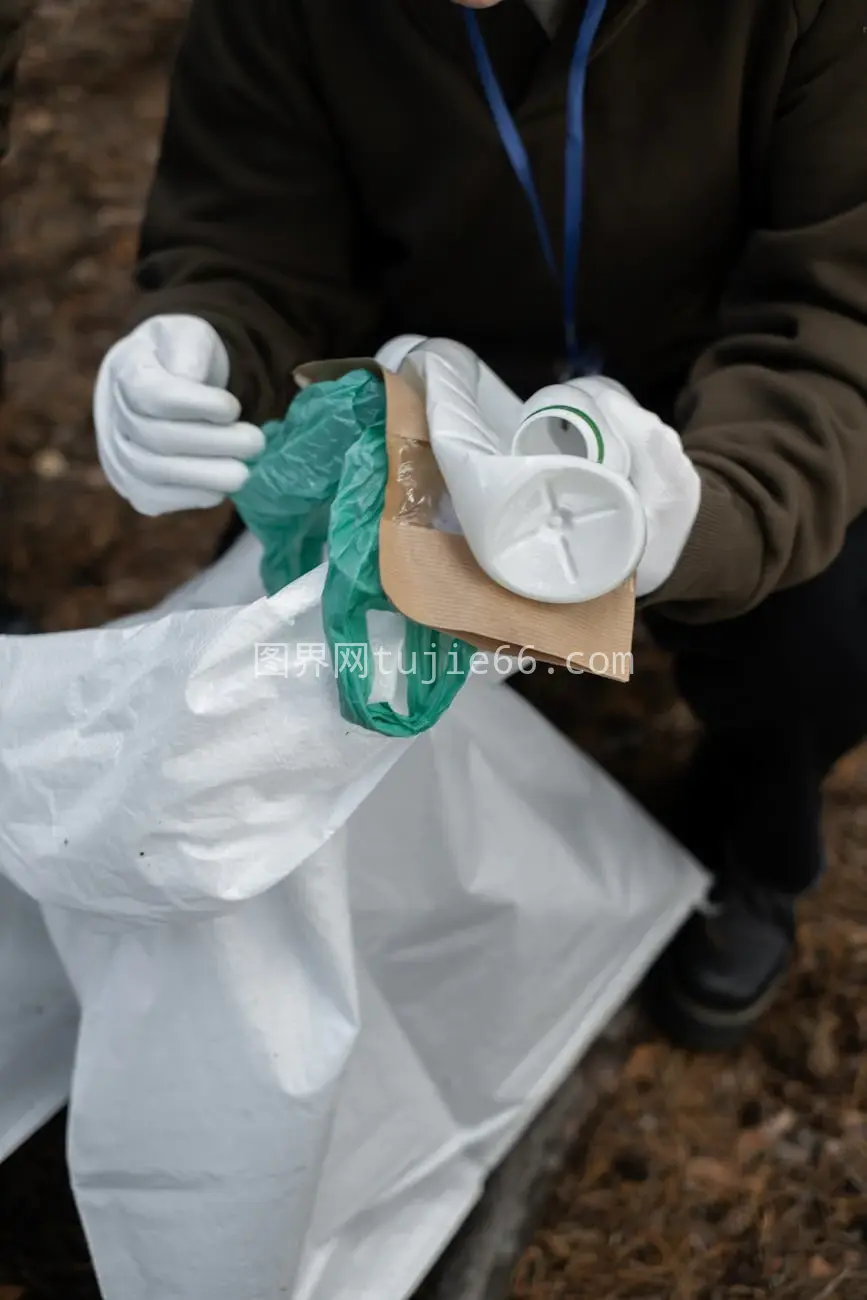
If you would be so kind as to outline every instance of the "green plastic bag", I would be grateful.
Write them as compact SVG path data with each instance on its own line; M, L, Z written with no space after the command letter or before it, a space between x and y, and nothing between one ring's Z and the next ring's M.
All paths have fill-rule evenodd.
M250 477L233 499L245 524L263 545L262 578L267 593L272 594L322 563L332 504L337 493L347 453L364 429L376 424L385 401L381 382L366 372L354 372L339 381L313 385L297 396L284 419L265 425L266 448L250 465Z
M249 479L234 498L239 514L263 546L262 580L270 595L318 565L328 546L328 569L323 595L323 624L337 678L341 712L348 721L382 734L407 737L427 731L445 712L468 676L473 650L467 643L405 619L405 642L398 671L406 677L406 714L370 699L374 679L367 622L368 613L396 611L382 588L379 573L379 525L384 503L388 468L385 435L386 402L383 381L360 369L338 380L312 385L297 396L283 421L265 425L266 448L252 464Z

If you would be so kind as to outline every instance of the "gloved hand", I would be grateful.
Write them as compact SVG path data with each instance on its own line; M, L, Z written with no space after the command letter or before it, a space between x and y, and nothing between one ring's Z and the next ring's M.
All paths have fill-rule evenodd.
M685 452L678 434L638 403L626 389L616 381L600 376L573 380L570 386L591 395L606 420L629 446L631 457L630 480L642 504L647 524L646 546L636 574L636 595L642 598L656 591L671 575L683 551L699 510L701 495L701 482L698 472Z
M607 377L595 376L574 380L567 386L575 388L579 407L581 393L590 395L603 421L628 445L631 463L628 477L641 503L646 523L646 542L636 573L636 593L639 598L652 594L668 579L678 562L698 514L701 495L700 476L683 449L680 437L654 414L642 407L620 383ZM512 422L517 432L520 405L502 382L477 360L473 372L476 377L471 402L477 409L481 442L490 441L492 432L504 443L508 441L503 423ZM430 341L414 334L393 339L381 349L378 358L387 368L397 370L407 361L422 374L433 365L468 351L452 341ZM470 418L467 427L477 424Z
M570 450L524 453L515 447L522 416L522 402L472 350L450 339L429 339L408 351L403 340L394 341L394 352L405 356L398 373L418 376L424 389L431 447L446 486L455 521L479 567L498 585L526 598L550 604L570 604L596 598L612 590L635 572L647 534L641 504L627 477L591 464ZM444 510L437 523L442 528L448 515Z
M242 486L250 472L244 462L263 451L265 440L261 429L240 420L240 403L227 390L230 357L214 327L197 317L169 314L149 319L112 347L101 364L94 395L94 418L100 463L110 484L142 514L153 516L176 511L215 506Z

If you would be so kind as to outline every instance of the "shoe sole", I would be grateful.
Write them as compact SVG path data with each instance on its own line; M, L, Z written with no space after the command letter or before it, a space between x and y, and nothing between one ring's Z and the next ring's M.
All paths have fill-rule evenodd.
M746 1008L729 1011L722 1011L704 1006L692 999L671 982L650 984L647 990L646 1003L648 1011L658 1028L677 1046L692 1051L708 1053L728 1052L741 1045L748 1033L772 1006L786 978L786 972L782 972L763 994Z

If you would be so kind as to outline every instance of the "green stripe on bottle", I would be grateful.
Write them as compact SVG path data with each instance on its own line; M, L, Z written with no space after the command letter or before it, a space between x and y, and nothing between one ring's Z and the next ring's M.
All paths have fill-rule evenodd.
M567 413L575 416L585 421L591 429L596 441L598 456L598 463L604 463L605 449L602 433L595 421L584 411L578 408L565 405L553 405L545 407L533 412L532 420L543 414L558 413Z

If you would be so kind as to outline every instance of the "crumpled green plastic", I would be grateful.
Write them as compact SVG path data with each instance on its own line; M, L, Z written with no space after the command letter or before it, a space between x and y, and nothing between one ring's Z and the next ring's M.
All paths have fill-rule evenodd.
M379 574L379 524L384 504L388 467L385 433L386 403L383 381L365 370L356 370L337 380L314 384L297 395L283 420L265 425L266 449L251 463L249 479L233 498L242 520L263 546L261 573L266 591L271 595L321 563L327 545L328 565L323 595L323 624L336 677L342 715L350 722L381 734L406 737L420 734L434 725L448 708L469 674L473 648L464 642L404 618L405 638L398 670L406 679L406 714L383 702L370 702L374 673L367 621L368 614L381 611L397 613L382 587Z

